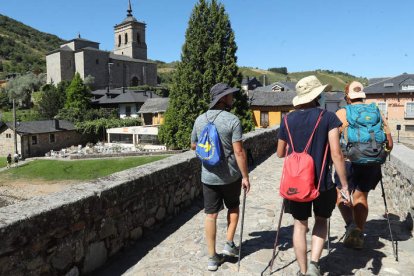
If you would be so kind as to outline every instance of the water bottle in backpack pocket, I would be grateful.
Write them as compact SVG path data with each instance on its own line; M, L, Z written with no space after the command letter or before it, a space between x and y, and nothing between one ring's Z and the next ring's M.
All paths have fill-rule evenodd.
M383 128L383 124L380 111L374 102L370 104L366 104L346 105L346 117L349 124L347 131L347 140L346 153L347 157L352 163L368 165L373 164L382 164L385 162L387 155L385 148L386 137Z

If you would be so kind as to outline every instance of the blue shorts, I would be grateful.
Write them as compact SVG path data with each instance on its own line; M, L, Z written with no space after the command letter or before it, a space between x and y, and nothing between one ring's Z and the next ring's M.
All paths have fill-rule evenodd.
M345 164L349 190L352 192L356 190L363 192L368 192L375 189L377 185L382 178L381 165L361 165L353 164L346 160ZM338 189L342 187L337 173L335 173L335 183Z

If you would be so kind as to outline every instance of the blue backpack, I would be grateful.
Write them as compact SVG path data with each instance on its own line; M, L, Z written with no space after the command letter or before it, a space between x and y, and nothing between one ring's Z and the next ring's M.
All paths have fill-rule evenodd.
M221 110L216 116L213 121L210 122L207 117L207 113L205 114L208 122L201 132L197 143L195 152L196 152L197 157L201 160L204 165L215 166L219 164L222 159L222 147L220 138L215 125L214 126L214 121L221 112Z
M346 154L348 158L352 163L368 165L373 164L382 164L386 161L387 154L384 147L385 145L386 137L383 128L383 124L381 114L374 102L370 104L363 104L349 105L345 106L346 112L346 117L349 124L347 131L347 137Z

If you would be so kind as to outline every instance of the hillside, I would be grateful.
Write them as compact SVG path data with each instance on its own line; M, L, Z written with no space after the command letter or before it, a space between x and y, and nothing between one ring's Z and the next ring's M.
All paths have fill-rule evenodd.
M59 45L65 41L56 36L41 32L11 18L0 14L0 80L8 73L23 73L30 71L37 73L46 71L45 62L45 55L46 53L59 47Z
M341 72L336 72L328 70L322 70L320 69L312 71L296 72L289 73L286 75L265 70L256 68L246 67L240 67L240 71L244 77L256 77L263 85L264 75L266 76L266 85L279 81L289 81L296 82L302 78L306 76L313 75L317 76L319 80L323 83L328 83L333 86L333 90L338 91L343 91L346 84L354 80L357 80L364 84L368 84L368 80L365 78L361 78L353 76L347 73ZM159 61L156 61L158 65L158 75L160 79L162 84L167 85L171 83L172 79L172 75L178 62L167 63Z

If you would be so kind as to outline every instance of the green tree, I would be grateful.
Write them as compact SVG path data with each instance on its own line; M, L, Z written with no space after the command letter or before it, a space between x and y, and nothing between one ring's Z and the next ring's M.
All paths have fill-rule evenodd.
M87 110L90 106L90 102L91 94L89 88L86 86L81 78L79 73L76 73L66 91L66 95L65 108L71 108L78 109L82 111L87 111Z
M52 84L47 84L42 87L40 100L38 104L39 112L43 117L50 119L54 118L58 113L60 109L64 107L66 94L64 90L59 89Z
M11 80L7 84L6 89L8 93L10 99L14 99L18 101L22 107L30 107L31 96L32 92L37 91L41 86L45 84L45 74L36 75L32 73L30 73L23 75L19 76Z
M224 82L234 86L239 86L241 79L237 64L235 37L227 14L223 5L214 0L210 2L199 0L192 12L186 32L186 38L182 50L181 61L177 64L170 93L170 104L165 116L165 124L161 126L158 138L170 148L188 148L190 144L190 136L193 124L197 116L206 111L210 100L209 90L215 83ZM248 105L247 96L236 92L233 111L241 120L244 131L250 131L253 127L252 115Z

